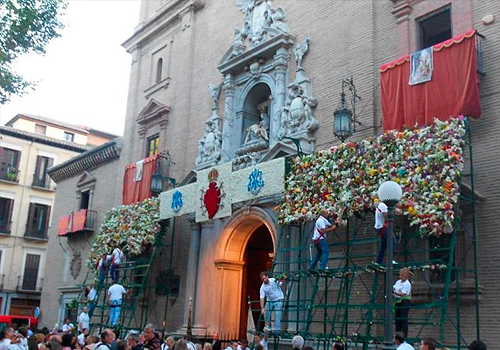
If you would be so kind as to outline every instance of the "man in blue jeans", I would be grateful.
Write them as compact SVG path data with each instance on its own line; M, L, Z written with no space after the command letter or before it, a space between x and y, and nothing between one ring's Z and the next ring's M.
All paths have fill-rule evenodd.
M274 312L275 314L274 331L279 333L281 325L281 319L283 304L284 296L283 292L281 288L281 282L277 281L273 278L269 278L269 272L265 271L260 273L260 277L262 282L263 282L260 289L260 298L261 312L264 316L266 321L266 326L265 330L271 329L271 313Z
M319 260L320 262L320 270L325 270L327 265L329 254L329 249L328 245L326 241L326 236L328 232L333 232L336 228L336 226L331 224L328 220L329 215L329 211L325 209L322 209L319 218L316 220L314 232L312 240L317 250L316 254L312 261L310 265L309 270L315 269Z
M387 246L387 231L388 225L387 216L388 208L386 204L382 202L380 202L377 207L375 214L375 223L374 227L378 235L381 240L377 258L375 264L381 264L383 260ZM395 237L393 235L393 250L395 245L396 241ZM392 264L398 264L394 259Z
M110 305L109 319L109 323L114 327L118 322L120 314L123 296L127 292L122 285L118 284L118 281L113 281L113 286L109 287L107 295L107 299Z

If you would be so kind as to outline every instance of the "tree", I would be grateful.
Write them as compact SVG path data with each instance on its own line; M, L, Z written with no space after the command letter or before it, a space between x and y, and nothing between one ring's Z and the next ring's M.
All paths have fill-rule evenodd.
M33 88L34 83L27 81L18 73L12 70L12 62L19 56L30 52L34 52L38 54L45 54L45 48L49 41L60 36L58 31L64 28L64 25L59 21L58 17L67 6L62 0L0 0L0 104L3 104L9 100L12 95L21 95L25 93L28 88Z

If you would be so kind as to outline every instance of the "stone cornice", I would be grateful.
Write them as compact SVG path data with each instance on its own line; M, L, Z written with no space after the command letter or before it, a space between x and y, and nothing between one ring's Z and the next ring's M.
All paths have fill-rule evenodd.
M177 22L182 21L182 16L189 12L188 10L200 10L204 5L204 0L175 0L169 4L147 21L140 24L133 35L121 45L130 53L135 47L139 46L154 35Z

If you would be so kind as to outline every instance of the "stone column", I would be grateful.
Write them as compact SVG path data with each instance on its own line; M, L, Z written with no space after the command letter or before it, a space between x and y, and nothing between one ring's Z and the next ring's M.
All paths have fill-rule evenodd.
M283 48L279 48L274 58L276 89L274 93L274 98L272 114L270 117L270 149L274 146L278 140L278 135L280 127L280 122L281 108L285 106L285 102L287 90L287 75L290 56L287 49Z
M186 276L189 276L186 281L186 294L185 292L186 299L184 315L184 320L182 328L183 330L187 328L189 313L189 305L188 301L190 297L192 301L192 313L191 315L192 325L196 325L197 321L196 317L198 296L198 273L200 256L201 225L195 222L195 218L193 214L188 219L191 224L191 234L189 250L188 264L188 268Z
M233 153L236 146L232 144L232 139L235 114L234 103L235 88L234 84L234 80L231 74L226 74L224 82L223 89L225 93L225 100L224 121L222 133L222 152L221 157L222 163L229 161L233 157Z

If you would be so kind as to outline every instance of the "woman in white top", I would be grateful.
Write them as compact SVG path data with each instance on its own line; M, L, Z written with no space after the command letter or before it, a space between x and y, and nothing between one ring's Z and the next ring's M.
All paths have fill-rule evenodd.
M394 284L393 289L395 305L395 312L396 332L403 332L405 339L408 335L408 316L409 308L411 304L411 284L408 279L412 274L410 270L406 267L400 270L400 279Z

